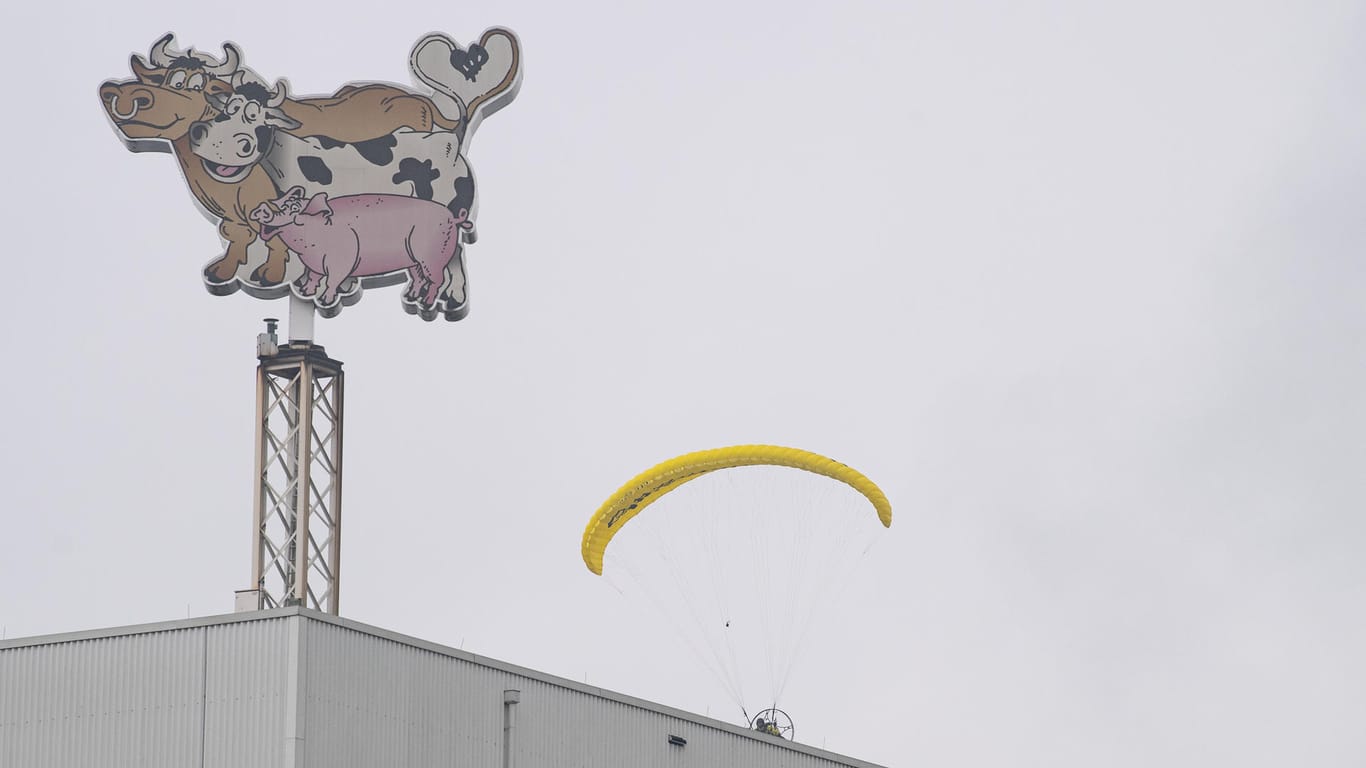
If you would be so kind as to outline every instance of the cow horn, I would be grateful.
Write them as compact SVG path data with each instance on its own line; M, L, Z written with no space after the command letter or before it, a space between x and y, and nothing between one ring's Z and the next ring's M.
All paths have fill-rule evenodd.
M277 81L277 85L275 90L268 101L266 106L271 107L278 107L282 105L287 96L287 86L286 82L283 78Z
M209 74L221 78L230 75L239 69L240 61L240 53L235 45L226 41L223 45L224 56L222 62L217 64L206 64L205 71ZM212 58L207 60L212 63Z
M174 33L168 33L154 43L149 53L149 57L151 65L156 68L165 68L170 66L174 54L168 55L167 48L174 40Z

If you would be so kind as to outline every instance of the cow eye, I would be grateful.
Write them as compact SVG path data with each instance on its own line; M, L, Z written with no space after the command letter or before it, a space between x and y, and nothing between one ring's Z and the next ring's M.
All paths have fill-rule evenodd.
M201 73L195 73L188 78L187 83L187 88L194 90L203 90L205 83L205 76Z
M243 117L249 122L256 122L261 117L261 108L259 104L255 102L248 102L243 109Z
M180 89L184 86L186 79L186 73L183 71L174 71L167 79L167 83L171 88Z
M236 115L242 108L242 98L232 98L228 103L225 111L229 115Z

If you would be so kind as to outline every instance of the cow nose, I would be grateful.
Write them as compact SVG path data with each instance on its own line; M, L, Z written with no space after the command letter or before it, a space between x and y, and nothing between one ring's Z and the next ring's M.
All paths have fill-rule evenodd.
M127 85L108 82L101 86L100 92L101 98L107 105L113 117L118 120L129 120L136 116L138 110L150 108L154 101L153 93L145 88L139 86L131 87Z
M254 153L255 145L252 139L248 134L236 134L237 150L237 154L242 158L250 158Z
M209 128L205 122L196 122L191 125L189 133L192 146L196 146L205 140L209 132Z

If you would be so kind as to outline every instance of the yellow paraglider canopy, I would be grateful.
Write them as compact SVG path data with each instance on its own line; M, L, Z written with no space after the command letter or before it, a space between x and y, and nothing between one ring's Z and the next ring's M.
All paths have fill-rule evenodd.
M871 503L884 527L890 527L892 516L890 503L879 487L861 473L832 459L800 449L768 445L743 445L692 452L663 462L631 479L603 503L588 523L582 539L582 556L586 565L593 573L601 575L606 547L623 525L655 500L686 482L715 470L757 465L783 466L807 471L842 482L859 492Z

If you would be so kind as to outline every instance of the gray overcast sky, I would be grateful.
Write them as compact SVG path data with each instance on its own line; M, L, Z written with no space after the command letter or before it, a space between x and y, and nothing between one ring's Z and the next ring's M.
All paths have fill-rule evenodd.
M400 311L397 289L375 290L317 333L349 371L344 616L699 712L721 713L727 700L651 617L629 612L578 560L581 527L602 499L638 469L689 449L758 441L801 446L846 460L882 484L897 510L897 524L868 558L867 582L837 610L788 692L804 741L889 765L1346 766L1366 763L1366 488L1366 301L1366 4L1354 3L600 3L241 3L12 4L2 13L0 63L10 75L3 125L6 294L0 313L7 420L0 434L0 623L8 637L227 612L249 573L254 334L284 304L206 294L198 272L220 247L169 156L126 153L103 116L95 89L166 30L204 51L234 39L253 69L315 95L359 79L407 83L406 53L421 33L439 29L467 41L495 23L520 33L527 66L519 100L483 124L469 156L480 177L480 241L468 254L473 311L465 322L426 324Z

